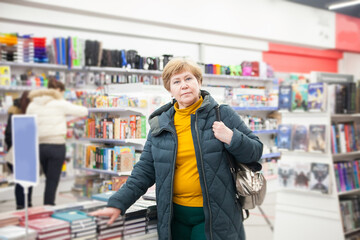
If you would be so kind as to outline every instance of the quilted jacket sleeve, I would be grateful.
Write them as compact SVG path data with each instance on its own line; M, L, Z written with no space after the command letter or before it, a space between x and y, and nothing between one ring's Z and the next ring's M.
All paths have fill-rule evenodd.
M225 125L230 128L233 132L233 136L231 141L229 145L225 143L225 147L229 153L233 155L236 160L243 163L247 163L259 161L262 155L263 147L262 143L257 136L253 134L251 130L247 127L238 114L230 107L226 105L221 105L220 110L221 118Z
M108 201L107 207L114 207L120 209L122 215L126 213L124 212L138 199L144 194L145 194L148 188L152 186L155 182L155 173L152 155L151 150L151 132L149 132L147 140L140 158L140 161L135 165L130 177L129 177L127 181Z

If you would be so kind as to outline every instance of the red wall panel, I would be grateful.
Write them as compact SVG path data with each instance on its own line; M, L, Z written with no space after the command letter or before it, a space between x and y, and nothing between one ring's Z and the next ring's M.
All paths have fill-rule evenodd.
M332 72L335 73L338 71L338 60L342 58L343 54L339 51L331 50L322 50L300 47L270 43L269 44L269 52L263 52L263 61L271 65L275 71L280 72L287 72L308 73L312 71Z
M360 19L358 18L348 16L340 14L336 14L336 49L353 52L360 52Z

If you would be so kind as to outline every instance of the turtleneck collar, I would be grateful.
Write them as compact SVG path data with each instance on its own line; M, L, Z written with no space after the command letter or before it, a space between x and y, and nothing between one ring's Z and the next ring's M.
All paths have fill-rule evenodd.
M203 98L204 97L200 96L200 99L195 103L191 105L190 106L183 109L179 109L179 106L177 101L174 105L174 108L177 114L183 115L187 115L194 114L199 107L200 107L203 102Z

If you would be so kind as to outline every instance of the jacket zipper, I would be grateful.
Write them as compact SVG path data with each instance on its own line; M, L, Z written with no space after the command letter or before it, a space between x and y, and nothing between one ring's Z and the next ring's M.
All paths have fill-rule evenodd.
M195 129L197 137L197 142L199 147L200 155L200 160L202 168L202 173L203 175L205 188L207 201L209 210L209 221L210 221L209 225L210 239L213 239L212 232L212 216L211 211L209 198L207 185L205 177L204 166L202 155L202 153L200 143L198 127L197 120L198 115L196 112L195 117Z
M171 190L170 207L169 224L168 231L169 231L168 235L170 240L172 239L171 230L171 223L173 212L173 205L172 201L173 195L173 181L175 169L176 161L177 152L177 148L178 142L176 134L172 131L170 129L170 131L173 135L175 139L175 152L174 156L173 167L171 179L172 183L171 184Z

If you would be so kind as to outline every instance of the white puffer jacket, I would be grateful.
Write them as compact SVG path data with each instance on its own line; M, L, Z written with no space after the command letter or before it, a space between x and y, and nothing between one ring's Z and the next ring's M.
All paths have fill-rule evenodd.
M63 99L62 95L59 91L52 89L41 89L39 90L35 90L30 92L29 97L31 101L27 109L26 114L33 115L37 115L37 122L39 139L39 143L46 144L65 144L65 137L67 129L66 122L66 117L67 115L83 117L88 115L88 110L86 107L80 106L75 105Z

